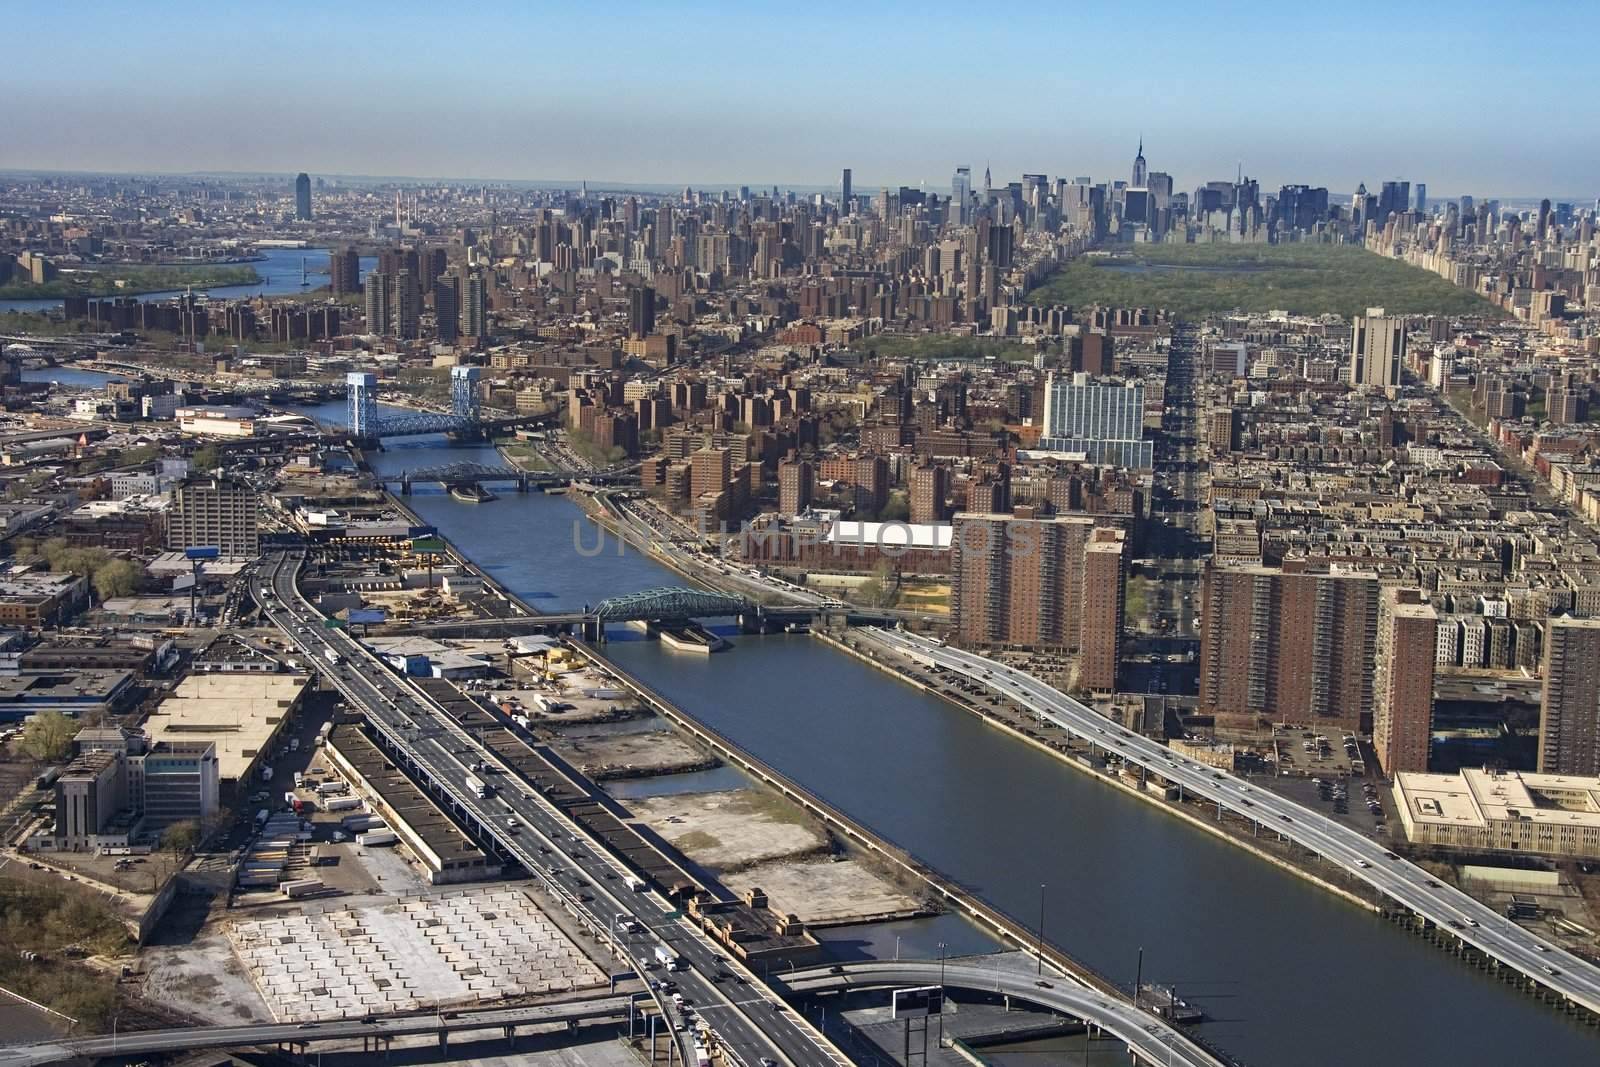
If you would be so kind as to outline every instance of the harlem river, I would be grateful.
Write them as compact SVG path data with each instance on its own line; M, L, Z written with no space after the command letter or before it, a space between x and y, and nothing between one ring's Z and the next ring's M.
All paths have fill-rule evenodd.
M732 652L689 658L619 628L608 650L621 666L780 771L1030 926L1038 920L1042 883L1046 937L1076 958L1131 987L1142 946L1145 979L1170 984L1213 1016L1205 1035L1248 1063L1293 1065L1366 1063L1503 1066L1537 1047L1540 1064L1600 1063L1600 1036L1379 918L980 724L975 718L803 635L732 636ZM411 506L487 572L540 610L577 609L609 596L682 580L631 547L619 554L613 539L596 552L599 532L566 497L504 492L489 505L418 491ZM947 918L859 932L863 943L839 949L888 956L898 934L904 954L938 955L937 940L953 954L986 948L983 934ZM495 463L493 449L441 449L437 440L411 439L370 457L380 474L468 459ZM1045 1045L1013 1062L1056 1058ZM338 419L337 404L313 413Z

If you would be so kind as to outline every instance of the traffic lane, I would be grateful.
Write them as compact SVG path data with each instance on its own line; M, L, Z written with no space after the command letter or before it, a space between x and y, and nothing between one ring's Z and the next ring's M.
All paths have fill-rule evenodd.
M336 684L347 684L354 691L365 690L369 698L383 689L382 699L361 701L376 711L381 711L384 700L395 706L390 694L399 697L417 713L417 721L443 721L446 729L461 736L461 740L470 748L477 744L445 715L424 701L403 682L392 682L385 673L374 676L383 679L383 685L374 685L372 679L351 667L337 669ZM804 1060L807 1049L823 1058L818 1062L833 1063L834 1058L818 1045L815 1037L789 1019L783 1018L775 1022L769 1021L751 1029L757 1052L775 1051L792 1059ZM508 800L501 795L501 802L527 819L538 818L539 825L549 830L547 841L571 866L591 871L600 860L600 851L591 843L591 851L576 859L559 844L568 828L557 822L552 822L553 816L542 807L539 799ZM447 780L448 784L461 787L463 797L470 793L465 784L468 769L461 764L457 753L446 748L436 736L408 743L422 755L421 747L431 743L446 770L454 765L455 774ZM703 966L720 969L724 959L716 955L707 942L699 941L700 934L691 927L689 944L702 950L692 955L699 955ZM615 916L600 914L596 908L588 907L580 898L568 901L574 908L585 913L597 925L609 926ZM696 972L692 972L701 994L713 1000L724 996L714 983ZM490 810L488 805L469 802L463 806L475 812L486 825L494 826L493 820L499 813ZM682 931L683 927L668 923L655 927L629 906L621 908L650 928L668 933ZM785 1048L769 1030L774 1031L792 1030L800 1047L792 1050ZM286 605L298 604L292 573L282 578L290 594L283 599ZM324 650L333 647L329 631L317 630L315 644ZM338 631L357 656L366 656L365 650L346 633ZM536 871L536 862L531 855L522 854L518 861ZM783 1015L782 1007L774 999L771 1010L778 1015ZM303 616L315 614L307 605L301 605ZM498 764L492 753L482 752L483 757ZM382 714L381 719L396 727L389 716ZM291 637L303 646L312 642L301 642L297 634ZM612 905L621 907L620 901L612 897ZM643 970L643 960L634 965ZM610 891L602 890L606 897L611 897ZM761 989L769 997L771 991ZM577 835L565 834L575 840ZM440 774L439 766L433 772Z
M1345 866L1349 872L1443 926L1458 915L1474 918L1475 923L1452 928L1462 939L1530 971L1535 968L1549 978L1567 979L1567 972L1548 973L1549 961L1563 957L1584 971L1571 980L1550 984L1565 991L1578 991L1590 996L1600 990L1600 972L1591 980L1587 964L1551 945L1541 951L1530 946L1544 943L1518 928L1521 938L1508 937L1497 930L1498 914L1462 893L1429 878L1427 874L1343 827L1328 828L1327 820L1316 812L1304 813L1293 802L1248 786L1229 775L1222 781L1251 794L1249 802L1288 823L1291 829L1277 832ZM994 679L975 677L968 666L987 676L995 671L1021 677L1008 679L1015 689L1023 678L1024 691L1070 722L1058 723L1122 755L1125 748L1155 765L1155 770L1203 798L1232 806L1233 799L1216 789L1218 772L1175 761L1168 749L1113 726L1119 735L1107 735L1104 726L1088 721L1102 718L1064 703L1062 694L1012 669L980 657L981 668L940 647L936 652L904 643L987 685ZM1103 736L1097 739L1083 732L1085 727ZM1295 822L1294 814L1304 815L1303 822Z

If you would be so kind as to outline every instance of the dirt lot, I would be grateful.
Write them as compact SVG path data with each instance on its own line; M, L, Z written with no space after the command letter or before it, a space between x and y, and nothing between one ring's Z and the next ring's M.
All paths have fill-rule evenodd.
M726 876L724 882L738 894L757 886L767 894L773 911L793 914L808 924L823 925L906 917L920 912L919 902L855 860L833 861L822 856L765 863Z
M591 778L600 781L617 778L643 777L706 769L717 765L717 760L673 733L662 731L630 733L588 734L574 731L556 734L552 739L553 747Z
M631 800L628 807L662 836L696 862L721 875L777 859L795 857L821 850L826 844L825 836L796 808L777 797L752 789L723 792L687 794Z

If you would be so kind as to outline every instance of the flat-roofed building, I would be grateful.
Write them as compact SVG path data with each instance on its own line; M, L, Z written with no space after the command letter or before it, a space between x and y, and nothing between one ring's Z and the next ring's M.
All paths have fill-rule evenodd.
M307 675L222 672L189 675L153 712L144 725L152 744L208 741L215 744L220 789L224 797L255 774L261 757L270 749L297 708L310 683Z
M1583 859L1600 858L1600 778L1592 777L1468 769L1454 775L1409 773L1397 774L1392 793L1408 840L1416 843L1474 851L1501 851Z
M192 547L216 546L224 557L254 557L260 554L258 526L259 522L259 502L257 492L245 484L224 479L188 481L176 489L173 504L169 512L167 547L181 551Z

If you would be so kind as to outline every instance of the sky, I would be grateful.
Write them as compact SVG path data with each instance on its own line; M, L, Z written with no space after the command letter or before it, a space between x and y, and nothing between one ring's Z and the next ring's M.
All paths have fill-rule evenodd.
M1125 180L1141 134L1150 170L1172 173L1179 191L1243 171L1267 188L1298 181L1340 192L1398 177L1427 183L1431 195L1591 197L1600 194L1600 109L1593 108L1593 0L1490 4L1473 0L1327 4L1158 2L1109 4L853 3L611 3L214 0L210 3L5 0L0 17L8 42L0 85L0 169L166 172L225 171L678 184L837 186L841 167L852 167L856 192L900 184L947 188L955 165L991 166L997 185L1028 172Z

